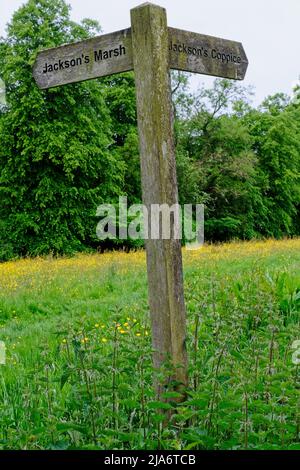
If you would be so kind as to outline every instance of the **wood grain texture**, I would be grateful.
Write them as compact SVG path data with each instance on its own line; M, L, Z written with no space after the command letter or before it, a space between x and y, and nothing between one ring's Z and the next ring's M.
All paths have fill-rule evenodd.
M132 53L131 28L76 43L61 46L56 48L45 50L39 53L33 68L33 74L37 84L41 89L45 89L71 83L83 81L122 72L128 71L133 69ZM51 66L59 70L50 70Z
M169 70L168 33L166 13L165 9L150 4L146 4L131 10L133 54L136 87L141 166L143 201L149 212L152 204L167 204L171 206L178 202L178 195L173 130L173 114L171 98L171 88ZM167 379L175 378L179 384L187 385L186 319L183 285L181 242L175 239L165 240L146 240L149 299L152 327L152 337L154 353L154 365L158 370L169 359L175 367L174 375ZM165 383L157 383L158 396L164 389ZM148 223L149 231L151 224L149 218Z
M194 33L172 28L169 28L169 39L170 67L173 69L208 75L238 80L243 80L247 71L248 61L243 47L241 43L233 41L205 35Z

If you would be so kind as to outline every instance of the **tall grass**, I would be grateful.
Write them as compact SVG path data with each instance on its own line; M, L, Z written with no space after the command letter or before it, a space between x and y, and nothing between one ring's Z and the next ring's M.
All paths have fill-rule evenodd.
M198 252L184 252L185 286L188 320L188 343L190 363L190 385L186 402L179 405L157 402L152 389L151 336L147 299L147 286L144 253L125 254L81 255L71 259L47 259L23 260L0 265L0 338L7 346L7 364L0 367L0 449L291 449L299 449L300 415L300 385L299 368L292 360L294 340L300 340L300 240L229 244L205 247ZM161 408L170 408L171 423L165 428L162 424ZM166 389L166 398L174 395Z

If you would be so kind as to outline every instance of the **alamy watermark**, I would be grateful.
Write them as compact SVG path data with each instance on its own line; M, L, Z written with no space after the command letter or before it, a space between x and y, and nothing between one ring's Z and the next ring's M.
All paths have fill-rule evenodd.
M2 341L0 341L0 365L5 365L6 361L6 347L4 342Z
M292 363L295 365L300 365L300 340L297 340L293 342L292 346L292 350L295 350L292 356Z
M102 218L98 224L96 232L97 236L100 240L105 240L109 239L114 240L150 240L184 240L185 244L188 249L193 250L200 248L204 243L204 207L201 203L196 205L188 204L182 206L175 204L171 206L167 204L152 204L148 207L142 204L136 204L129 207L127 197L119 197L118 211L115 205L111 204L103 204L98 207L96 215Z
M5 85L4 81L0 78L0 105L6 105L6 92Z

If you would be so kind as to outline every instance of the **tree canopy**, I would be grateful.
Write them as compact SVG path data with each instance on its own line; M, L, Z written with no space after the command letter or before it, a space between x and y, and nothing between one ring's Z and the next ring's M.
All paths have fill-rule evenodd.
M95 249L101 244L96 237L96 208L101 203L115 203L120 195L126 195L131 203L141 202L141 193L134 79L133 72L44 91L38 89L32 77L32 66L39 50L91 37L100 32L99 23L85 18L80 24L70 21L70 7L62 0L28 0L14 15L7 29L6 37L0 39L0 76L6 88L6 101L0 101L0 261L18 256L72 253L79 250ZM192 94L188 87L188 76L181 73L172 76L178 178L181 203L204 203L206 216L206 236L208 240L248 239L254 237L278 237L299 235L300 183L300 119L299 88L295 88L295 98L291 99L281 93L266 98L257 110L250 105L251 90L227 80L216 80L213 87ZM0 100L4 92L0 82Z

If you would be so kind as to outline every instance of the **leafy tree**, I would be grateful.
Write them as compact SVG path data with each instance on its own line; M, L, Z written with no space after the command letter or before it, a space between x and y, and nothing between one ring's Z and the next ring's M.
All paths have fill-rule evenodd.
M124 166L124 184L122 188L122 193L128 197L129 204L140 203L142 198L141 189L140 161L139 154L139 148L137 122L134 74L131 72L109 77L105 79L105 99L110 115L113 140L113 148L118 156L119 161L122 161Z
M300 109L288 107L283 110L279 109L275 110L272 104L270 109L264 113L254 111L244 118L253 139L253 149L258 159L257 170L257 181L259 185L262 197L260 205L255 208L257 220L256 225L257 231L266 236L282 237L297 234L296 223L300 198Z
M182 165L188 162L189 171L185 171L186 186L181 182L185 200L206 202L206 237L213 240L223 240L231 238L250 238L260 236L270 236L279 237L299 234L299 222L300 182L299 177L300 163L299 108L297 99L292 101L285 95L279 93L266 99L257 110L253 109L248 102L249 91L227 80L216 80L213 88L209 90L202 89L193 101L192 114L179 122L179 144L178 152L182 157ZM190 180L195 183L193 187L189 184ZM193 190L198 186L198 192Z
M112 149L113 139L110 128L110 117L105 101L103 84L97 80L44 91L38 89L32 77L32 67L38 50L87 38L99 31L99 24L88 19L79 24L72 22L69 17L70 9L63 0L30 0L17 11L7 29L7 37L0 40L0 74L6 83L8 107L2 113L0 123L0 195L1 199L0 214L0 259L18 255L36 255L49 252L66 253L96 245L96 206L103 201L113 200L120 192L123 183L124 167Z
M212 90L201 90L199 95L195 99L196 106L193 115L181 124L180 147L182 152L186 152L187 158L191 161L189 181L197 179L198 192L190 192L190 186L186 186L190 194L185 194L185 199L190 198L190 202L204 202L206 206L206 238L222 240L234 237L253 237L252 193L255 193L255 156L251 147L251 137L238 116L233 113L228 115L228 110L233 110L233 105L242 101L245 92L242 88L239 92L237 85L227 80L216 80ZM197 196L197 201L193 198Z
M134 73L128 73L44 91L39 90L32 77L32 69L38 50L92 37L100 31L99 23L85 18L80 24L70 21L70 7L62 0L29 0L14 15L8 27L6 37L0 40L0 87L0 260L22 255L35 255L47 253L66 253L98 247L99 242L96 237L96 208L101 202L117 204L118 196L127 195L129 204L141 202L141 182L135 95ZM189 74L172 72L172 83L179 196L181 203L204 203L206 207L206 238L217 240L263 236L292 236L300 233L300 91L300 86L295 87L293 100L281 93L266 98L257 110L252 107L250 101L252 90L229 80L216 80L212 89L201 88L197 94L192 95L189 89ZM4 81L6 90L6 103L3 99Z
M267 112L273 115L277 115L284 111L290 103L291 100L289 96L283 93L277 93L277 94L270 96L269 96L264 100L259 108L259 110L263 112Z

